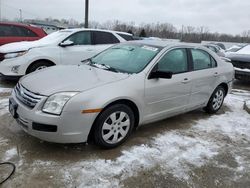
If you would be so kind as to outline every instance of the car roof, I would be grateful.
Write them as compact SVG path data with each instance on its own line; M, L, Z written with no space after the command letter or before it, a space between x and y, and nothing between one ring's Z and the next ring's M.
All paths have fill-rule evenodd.
M32 26L29 24L14 22L0 22L1 25L12 25L17 26L30 27L34 27L38 28L40 27L34 26L32 24Z
M123 34L125 35L132 36L132 34L124 32L118 31L109 30L101 29L86 28L74 28L70 29L65 29L61 31L65 31L75 32L82 31L96 31L107 32L119 34Z
M204 49L204 46L200 45L202 44L197 43L193 43L177 42L172 42L161 40L138 40L136 41L130 41L127 43L134 43L138 44L147 45L153 46L161 48L170 47L176 47L180 46L183 47L187 47L200 48Z

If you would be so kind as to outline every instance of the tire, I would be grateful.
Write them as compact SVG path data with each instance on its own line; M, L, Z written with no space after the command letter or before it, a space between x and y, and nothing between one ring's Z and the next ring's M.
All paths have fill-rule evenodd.
M210 98L208 103L206 107L204 109L207 113L212 114L216 113L221 107L224 101L225 96L226 94L225 90L222 86L218 86L215 90Z
M49 62L43 61L38 61L34 63L27 69L27 74L40 70L48 67L53 66L53 64Z
M127 106L123 104L116 104L114 105L109 107L101 113L95 122L94 126L94 138L95 144L96 144L106 149L110 149L118 146L125 142L130 135L134 127L135 121L135 119L133 111Z

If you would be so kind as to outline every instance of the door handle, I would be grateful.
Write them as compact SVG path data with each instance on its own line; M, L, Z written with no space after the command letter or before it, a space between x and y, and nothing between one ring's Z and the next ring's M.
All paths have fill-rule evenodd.
M191 81L187 78L186 78L181 82L185 84L190 82Z
M214 75L214 77L217 77L218 76L218 72L215 72Z
M92 49L88 48L87 51L95 51Z

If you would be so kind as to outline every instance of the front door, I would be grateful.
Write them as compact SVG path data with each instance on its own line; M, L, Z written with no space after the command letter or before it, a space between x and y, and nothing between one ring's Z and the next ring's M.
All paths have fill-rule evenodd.
M159 61L156 66L159 71L170 71L174 73L171 79L146 79L145 84L145 100L146 104L145 115L145 122L153 121L156 120L166 118L170 116L183 111L188 107L190 98L192 82L191 81L191 76L189 70L187 54L187 49L173 49L165 54Z

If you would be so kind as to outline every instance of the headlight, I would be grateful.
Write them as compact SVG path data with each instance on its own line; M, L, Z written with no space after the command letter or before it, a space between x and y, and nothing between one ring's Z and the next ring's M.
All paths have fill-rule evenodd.
M15 58L26 54L28 51L22 51L20 52L8 53L4 55L5 60L6 59Z
M77 94L79 92L62 92L53 95L48 98L44 105L42 110L43 112L52 114L56 115L60 115L65 105L69 100L71 98Z

